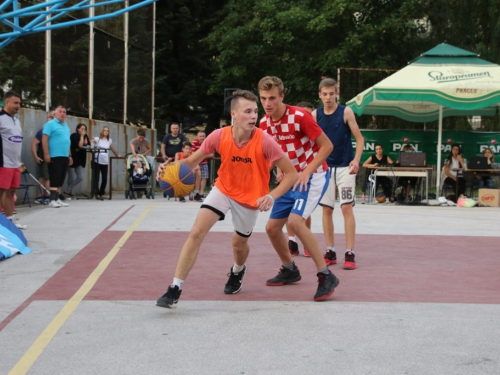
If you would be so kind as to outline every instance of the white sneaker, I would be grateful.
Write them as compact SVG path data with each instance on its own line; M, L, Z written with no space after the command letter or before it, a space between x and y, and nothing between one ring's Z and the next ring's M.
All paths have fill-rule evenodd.
M62 207L69 207L69 204L68 204L64 202L59 199L60 200L55 201Z
M27 227L29 226L25 225L19 223L15 223L15 226L20 229L24 230L28 228Z
M49 207L54 208L58 208L62 206L58 201L56 201L52 200L48 205Z

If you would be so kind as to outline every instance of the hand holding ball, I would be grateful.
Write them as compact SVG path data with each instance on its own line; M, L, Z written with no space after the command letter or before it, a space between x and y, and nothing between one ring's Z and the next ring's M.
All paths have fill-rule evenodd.
M194 189L195 179L194 173L189 167L184 164L178 163L173 163L165 166L159 177L159 184L165 195L172 197L182 197L188 195Z

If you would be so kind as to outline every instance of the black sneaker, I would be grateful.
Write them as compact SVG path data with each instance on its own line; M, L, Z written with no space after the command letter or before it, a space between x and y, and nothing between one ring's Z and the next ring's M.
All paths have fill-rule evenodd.
M337 263L336 252L328 249L324 255L324 259L327 266L330 265L335 264Z
M247 267L245 265L243 269L243 270L238 273L239 274L234 274L231 266L230 273L229 272L228 275L229 279L225 286L224 291L225 294L235 294L239 292L241 290L244 277L247 271Z
M349 270L353 270L356 268L355 257L354 253L350 252L346 252L345 255L345 260L344 264L343 269Z
M203 197L198 193L196 193L194 197L194 200L198 202L203 202Z
M173 285L169 286L167 292L161 297L157 300L157 306L168 308L176 308L175 304L176 305L182 292L182 290L180 290L178 286Z
M334 289L339 285L339 279L331 272L327 275L323 273L317 273L318 279L318 288L314 298L315 301L321 301L329 297L334 293Z
M74 198L75 198L74 194L71 193L73 192L68 192L64 191L63 194L65 197Z
M66 199L66 198L63 194L59 194L58 196L61 201L67 200Z
M44 198L40 197L37 197L34 201L34 203L39 204L46 204Z
M300 272L295 263L293 270L289 270L289 269L282 266L279 271L278 275L271 279L267 280L266 285L271 286L279 286L299 281L301 278Z
M180 197L179 200L180 202L185 203L186 201L185 197Z
M297 242L293 241L294 240L289 240L288 243L290 254L293 256L299 255L299 251Z

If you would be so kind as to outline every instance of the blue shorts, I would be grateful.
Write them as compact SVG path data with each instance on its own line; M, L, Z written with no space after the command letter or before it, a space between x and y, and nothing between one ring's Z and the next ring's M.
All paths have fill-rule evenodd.
M318 173L311 175L307 186L307 190L300 192L298 187L295 191L291 189L278 199L274 203L270 217L272 219L280 219L287 218L292 213L299 215L306 219L310 216L319 203L326 191L328 186L330 171Z

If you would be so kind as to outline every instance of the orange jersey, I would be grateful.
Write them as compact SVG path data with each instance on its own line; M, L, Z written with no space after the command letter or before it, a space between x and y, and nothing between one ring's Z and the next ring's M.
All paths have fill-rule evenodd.
M179 156L178 160L180 160L184 159L184 153L182 152L177 153ZM188 156L188 157L192 155L192 154L191 152Z
M256 128L253 137L243 148L239 149L235 144L232 134L232 125L223 129L219 150L221 157L221 165L218 171L218 176L215 185L220 191L237 202L244 205L255 208L257 199L269 193L270 163L265 157L262 148L263 130Z

